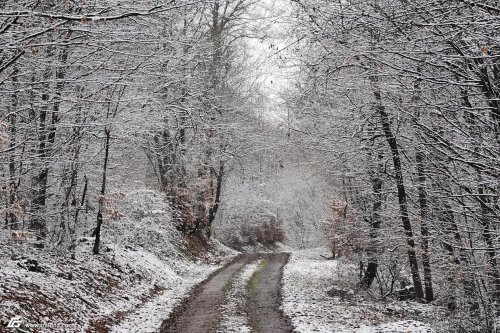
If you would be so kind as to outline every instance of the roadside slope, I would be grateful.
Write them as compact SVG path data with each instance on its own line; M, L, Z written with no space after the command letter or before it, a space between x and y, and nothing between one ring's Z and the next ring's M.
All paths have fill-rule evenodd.
M202 257L190 256L185 241L171 223L169 209L161 195L155 192L142 190L127 193L120 204L120 212L125 216L119 221L106 224L102 254L95 256L91 254L93 238L79 238L74 260L55 250L34 248L31 243L20 243L2 238L2 249L0 253L0 306L2 310L2 320L9 320L16 316L22 317L23 328L30 332L135 332L140 333L155 332L169 313L189 292L193 287L237 254L217 242L210 243L208 253Z

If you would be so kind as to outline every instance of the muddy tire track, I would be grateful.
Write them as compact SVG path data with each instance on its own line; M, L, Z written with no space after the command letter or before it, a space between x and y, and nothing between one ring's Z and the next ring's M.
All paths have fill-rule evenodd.
M289 253L278 253L274 254L266 254L262 255L263 261L259 270L256 271L247 286L249 299L248 306L249 320L254 333L289 333L293 332L291 321L283 312L280 308L282 303L281 284L284 265L288 262L289 257Z
M226 288L235 274L251 261L256 259L256 255L242 255L196 287L188 298L175 309L167 320L163 322L160 332L165 333L204 333L214 331L217 327L221 314L219 308L222 303L225 299Z

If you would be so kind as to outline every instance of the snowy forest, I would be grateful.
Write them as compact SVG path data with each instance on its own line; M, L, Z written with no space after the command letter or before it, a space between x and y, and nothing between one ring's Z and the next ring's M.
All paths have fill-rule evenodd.
M461 332L500 333L500 3L492 0L55 0L0 0L0 235L0 332L270 332Z

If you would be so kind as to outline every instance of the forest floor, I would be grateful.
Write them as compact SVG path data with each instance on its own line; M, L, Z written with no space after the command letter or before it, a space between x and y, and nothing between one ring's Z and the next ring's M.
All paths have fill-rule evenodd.
M446 331L446 310L442 307L392 299L380 301L355 288L357 276L356 267L348 260L326 260L320 256L328 252L324 248L300 250L284 248L288 253L263 253L241 254L232 260L236 253L215 243L214 248L219 248L219 254L202 260L183 257L180 253L163 257L139 247L123 247L106 248L102 256L92 256L89 241L79 244L77 259L70 260L59 257L56 253L34 249L27 244L4 246L0 258L0 303L2 318L8 320L18 315L23 318L23 332L148 333L156 332L169 333L198 332L231 333L259 332L264 333L315 332L334 333L430 333ZM334 286L349 293L344 297L331 297L327 292ZM0 332L13 332L7 330L0 326Z
M320 256L327 253L326 249L297 250L283 247L277 252L241 254L214 241L202 246L189 238L183 238L170 221L170 213L161 196L151 191L135 191L126 195L120 209L124 215L119 223L105 225L101 255L92 255L92 237L78 238L74 259L56 249L40 249L27 242L18 242L8 238L0 239L0 318L5 324L15 318L20 318L22 332L51 333L144 333L163 332L214 332L218 333L273 332L325 332L364 333L387 332L439 332L438 323L445 327L442 307L394 300L378 301L358 290L353 290L346 299L328 296L327 292L333 285L348 291L356 284L356 268L347 260L326 260ZM14 332L0 324L0 332Z
M51 252L33 249L27 245L4 246L1 256L0 278L2 282L0 290L0 303L3 320L18 316L23 318L25 332L146 333L150 332L173 333L199 333L203 332L226 333L287 333L291 332L358 333L434 333L446 330L445 311L442 307L392 299L382 301L374 299L362 291L355 289L357 274L355 266L347 260L326 260L320 256L328 252L324 248L301 250L282 248L289 253L254 253L237 255L221 245L213 245L219 252L202 260L184 257L179 253L162 257L138 247L122 247L107 248L101 256L92 256L90 242L84 241L79 245L77 260L64 259ZM332 287L349 291L345 297L333 297L327 294ZM0 332L9 332L0 326Z
M393 298L381 300L356 287L358 279L358 267L353 262L345 258L338 260L327 260L322 257L330 252L324 248L314 248L303 250L286 249L291 253L289 263L284 267L283 280L283 309L285 314L291 318L295 332L307 333L311 332L334 333L430 333L446 331L446 311L443 307L431 304L423 304L411 301L399 301ZM333 297L327 294L332 287L348 292L344 297Z

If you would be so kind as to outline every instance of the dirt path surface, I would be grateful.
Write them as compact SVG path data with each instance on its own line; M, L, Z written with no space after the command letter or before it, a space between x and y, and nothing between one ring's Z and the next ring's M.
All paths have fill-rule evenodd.
M191 296L182 303L162 325L160 333L210 333L220 330L221 318L221 305L228 301L227 294L231 287L233 277L248 264L259 259L264 259L261 264L248 283L245 291L248 295L247 309L243 312L248 314L252 332L292 333L290 322L279 309L281 302L281 279L283 267L286 263L289 255L284 253L274 254L246 254L241 256L235 261L224 268L194 289Z
M284 253L268 254L262 256L263 261L259 270L257 271L249 282L248 288L249 294L248 310L250 322L255 333L288 333L293 331L290 319L286 317L280 309L281 301L281 280L284 266L288 260L290 254Z

